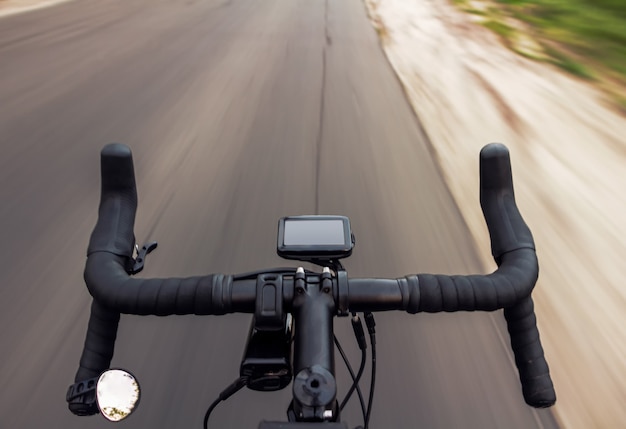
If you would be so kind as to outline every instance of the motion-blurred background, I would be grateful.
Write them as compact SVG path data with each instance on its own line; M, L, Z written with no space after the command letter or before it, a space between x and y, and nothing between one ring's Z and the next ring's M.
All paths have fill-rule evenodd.
M76 371L88 319L90 298L82 279L87 242L96 217L99 194L99 150L110 141L126 142L133 151L140 199L135 232L139 242L157 239L160 248L148 258L143 276L187 276L213 272L233 273L286 264L275 255L277 218L293 214L342 214L350 217L358 243L346 266L351 276L392 277L419 272L455 274L482 273L493 269L478 201L478 150L485 144L497 140L510 146L519 207L536 236L542 272L535 297L540 327L559 402L553 410L534 410L524 405L501 314L378 315L378 377L371 427L418 428L615 428L625 423L626 339L622 321L626 304L624 278L625 227L623 114L623 4L572 2L401 1L321 0L75 0L39 8L44 1L0 0L0 223L2 227L0 285L0 428L108 426L101 417L78 418L67 411L64 394ZM231 315L222 317L122 317L113 365L131 370L141 382L143 397L138 411L119 426L137 428L200 427L206 406L237 376L250 316ZM254 428L261 419L284 419L291 389L269 395L243 390L214 411L212 427ZM356 366L359 354L347 320L337 319L335 329ZM362 422L355 400L343 416L352 428ZM349 387L347 374L337 356L340 397ZM584 9L598 32L589 31L570 5ZM599 49L576 47L579 40Z

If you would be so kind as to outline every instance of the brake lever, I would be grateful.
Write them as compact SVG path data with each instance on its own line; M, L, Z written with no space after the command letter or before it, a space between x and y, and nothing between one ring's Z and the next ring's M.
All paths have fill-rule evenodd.
M143 247L139 250L136 258L131 260L133 264L132 268L127 269L127 274L132 275L137 274L143 270L145 262L147 255L157 248L158 243L155 241L143 245Z

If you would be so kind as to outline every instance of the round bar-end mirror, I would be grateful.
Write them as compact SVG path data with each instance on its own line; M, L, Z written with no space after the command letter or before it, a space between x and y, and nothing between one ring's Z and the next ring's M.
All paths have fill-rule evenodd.
M140 395L140 390L139 385L136 379L133 375L126 371L118 369L111 369L102 373L98 380L96 390L96 396L99 410L104 417L109 421L116 422L124 419L130 415L139 403Z

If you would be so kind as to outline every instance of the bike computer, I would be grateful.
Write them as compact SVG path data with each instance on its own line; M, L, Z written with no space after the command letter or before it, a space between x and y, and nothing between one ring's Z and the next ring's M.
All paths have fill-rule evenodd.
M354 239L351 232L349 219L345 216L316 215L308 216L294 216L284 217L279 220L277 250L278 255L286 259L293 259L306 261L319 260L335 260L350 256L354 245Z

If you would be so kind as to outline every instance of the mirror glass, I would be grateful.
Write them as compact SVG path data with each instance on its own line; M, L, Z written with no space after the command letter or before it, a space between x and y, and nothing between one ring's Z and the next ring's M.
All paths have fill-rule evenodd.
M98 406L101 413L107 420L117 422L129 416L134 410L138 404L140 396L140 390L139 385L134 376L126 371L118 369L112 369L103 372L99 378L96 389L96 394Z

